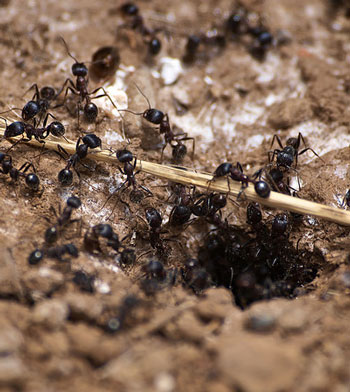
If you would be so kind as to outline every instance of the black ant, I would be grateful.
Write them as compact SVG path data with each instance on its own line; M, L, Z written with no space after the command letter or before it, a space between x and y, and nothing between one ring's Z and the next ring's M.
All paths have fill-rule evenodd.
M4 118L6 124L6 128L4 134L4 138L6 139L14 137L21 135L26 134L27 138L22 138L12 145L8 151L14 147L17 143L31 141L33 137L40 143L46 144L44 140L51 134L56 137L62 137L66 140L65 135L65 129L62 123L55 121L46 126L49 114L47 114L43 123L43 127L36 127L36 122L34 119L34 125L29 124L24 122L16 121L7 126L7 120Z
M65 168L60 171L58 175L58 179L61 185L68 186L72 184L73 180L73 173L71 169L72 168L74 169L80 179L80 174L76 167L79 161L79 163L86 168L91 169L80 161L86 157L88 153L88 148L94 149L102 146L101 139L94 134L86 134L83 138L79 137L76 144L76 152L70 156L67 152L62 146L58 145L58 154L63 158L67 160L67 164Z
M210 183L216 178L223 177L227 177L228 186L230 189L229 182L229 178L242 184L242 188L237 197L238 200L240 196L248 186L250 183L254 184L255 191L260 197L265 198L269 197L270 193L270 188L268 184L264 181L256 180L261 174L262 171L260 170L254 174L252 178L247 175L243 173L243 168L238 161L235 167L231 163L225 162L217 167L214 173L212 180L210 180L208 188L210 187Z
M139 9L135 4L131 3L125 3L119 8L123 16L129 19L131 25L127 26L120 26L123 27L129 27L137 32L143 37L145 42L148 46L148 53L153 56L158 55L161 49L161 41L156 37L157 29L151 29L145 25L143 17L139 13Z
M299 156L310 150L315 155L323 161L323 160L312 148L308 147L299 152L299 148L302 141L305 146L306 144L303 136L300 132L297 138L292 137L287 140L284 147L278 135L274 135L272 140L271 147L272 147L276 139L281 149L281 150L277 149L269 151L268 155L270 164L273 161L275 156L277 157L276 162L278 168L283 167L287 169L291 169L295 160L295 170L297 166L298 156Z
M118 166L119 172L127 177L125 181L120 185L112 195L110 195L106 202L113 196L113 194L119 191L123 188L125 190L131 186L133 188L130 194L131 201L138 203L143 199L145 191L149 196L152 196L152 192L147 188L143 185L137 184L135 177L141 170L135 171L137 160L129 150L124 149L122 150L117 150L116 155L119 162L124 164L123 169ZM141 188L138 191L137 187Z
M160 125L162 122L165 116L165 114L161 111L155 108L152 108L149 100L145 94L141 91L139 87L135 84L135 86L140 93L145 99L148 104L149 108L147 109L143 112L137 113L132 111L128 109L122 109L118 110L121 112L123 111L131 113L135 115L140 115L146 120L151 123L156 125Z
M289 178L287 179L287 183L284 182L284 173L277 167L275 167L270 170L267 174L267 178L271 184L274 190L280 192L284 194L290 195L293 193L290 191L296 192L296 189L292 188L289 184Z
M194 158L195 148L195 139L192 137L188 137L186 132L182 132L175 135L170 125L168 114L165 114L161 120L159 128L160 134L164 134L164 138L165 144L162 149L161 156L161 161L163 158L163 154L165 149L168 144L172 147L173 151L173 157L177 160L182 160L184 155L186 154L187 150L186 146L181 143L187 140L192 140L192 159ZM173 142L177 142L174 146Z
M83 108L84 116L88 122L93 122L96 120L98 113L98 108L91 100L103 97L107 97L115 108L118 109L112 100L103 87L99 87L91 92L88 92L88 69L85 64L78 61L69 51L67 44L63 38L61 37L63 43L66 49L68 54L75 62L72 66L72 72L76 79L75 83L69 78L67 78L58 94L59 96L67 84L70 84L66 89L64 100L65 101L69 90L73 94L79 96L78 107L78 128L80 125L80 113L81 105L85 103ZM100 90L104 93L91 98L91 94L92 95Z
M194 35L190 35L187 40L185 48L185 53L183 57L183 61L188 64L193 62L195 59L200 47L203 46L207 47L212 46L222 49L226 44L226 40L224 35L217 32L217 30L213 30L206 33L207 34Z
M144 93L140 89L137 85L135 85L138 90L145 99L148 104L149 108L143 112L137 113L127 109L123 109L118 111L125 111L131 113L135 115L142 115L143 118L148 121L155 125L159 125L160 134L164 134L164 138L165 144L162 149L161 158L162 159L164 150L168 143L173 149L173 157L179 158L184 152L184 150L186 154L187 150L186 148L181 142L187 140L193 140L192 160L194 155L195 149L195 139L191 137L187 137L187 133L183 132L175 135L171 128L168 115L157 109L151 107L150 101ZM175 141L177 143L174 145L171 143Z
M81 205L81 201L77 196L72 196L67 199L66 206L58 217L55 210L51 206L51 209L57 217L57 221L56 224L48 228L45 233L45 243L52 243L56 241L60 230L61 230L67 225L77 221L77 219L71 220L71 216L74 210L79 208Z
M37 175L35 174L35 168L32 163L28 162L25 163L18 169L14 167L12 162L12 158L9 154L0 153L0 161L1 167L0 172L4 174L9 174L12 180L17 181L19 177L24 177L27 186L32 190L36 191L39 189L40 181ZM26 172L33 167L34 173L30 173L26 174Z
M95 276L91 275L87 273L82 270L77 270L74 274L72 281L78 286L81 291L85 291L90 293L94 293L94 288Z
M56 259L60 261L67 261L63 257L66 253L73 257L78 258L79 254L78 250L74 244L70 243L62 245L59 246L51 247L45 250L37 249L31 252L28 258L28 263L31 265L35 265L39 263L45 256Z
M45 116L51 105L51 102L56 98L56 94L55 89L49 86L44 86L39 90L38 86L35 82L27 91L27 92L35 88L35 93L31 100L26 103L22 109L18 108L13 108L4 112L0 113L1 114L7 113L12 110L21 110L21 116L24 121L29 121L33 119L37 116L39 116L38 125L41 121L44 116Z
M116 316L109 318L105 326L106 331L110 333L114 333L118 332L125 327L126 322L129 317L128 317L133 309L140 304L141 301L134 295L128 295L123 298L121 305L118 307L118 311Z

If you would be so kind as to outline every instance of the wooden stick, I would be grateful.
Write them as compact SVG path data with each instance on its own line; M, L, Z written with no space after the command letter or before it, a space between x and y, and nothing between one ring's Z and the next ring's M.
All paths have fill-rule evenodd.
M266 199L259 197L256 193L253 186L249 185L244 191L245 196L249 200L258 202L269 207L286 210L297 213L311 215L343 225L350 225L350 212L345 210L320 204L302 199L275 192L271 192L270 196ZM197 171L185 168L179 168L178 166L162 165L145 161L137 160L137 169L154 176L186 185L192 185L207 189L210 184L209 190L237 196L241 189L241 184L230 181L230 188L229 190L226 178L219 178L209 184L209 181L213 178L212 174ZM76 143L72 141L66 142L61 139L50 136L50 139L45 139L45 148L58 151L58 145L61 145L67 152L71 154L75 153L75 149ZM95 149L89 153L88 158L95 160L118 164L119 162L114 154L107 150ZM26 143L34 146L41 147L44 145L32 139L31 141ZM10 140L15 141L21 139L21 137L17 137ZM0 130L0 136L4 135Z

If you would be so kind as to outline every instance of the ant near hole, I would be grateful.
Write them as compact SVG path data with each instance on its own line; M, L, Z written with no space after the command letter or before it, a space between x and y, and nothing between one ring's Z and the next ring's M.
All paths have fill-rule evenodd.
M87 121L91 123L96 120L98 113L98 107L91 100L103 97L107 97L110 101L115 109L119 110L113 101L103 87L99 87L91 92L88 91L88 68L83 62L79 62L69 51L68 46L62 36L61 39L66 49L67 53L75 62L72 66L72 74L77 78L75 83L69 78L67 78L57 96L60 95L68 83L64 97L64 105L66 101L68 92L79 97L77 105L78 111L78 129L80 129L80 111L83 109L84 116ZM93 97L90 96L101 90L104 93Z
M276 133L273 137L271 144L271 149L276 139L280 149L275 149L268 152L269 163L273 162L276 155L276 160L277 168L283 167L288 170L292 168L293 163L295 162L294 170L296 170L297 165L298 161L298 157L308 151L310 151L316 156L323 162L325 161L311 148L306 146L305 140L302 134L300 132L297 138L294 137L287 139L285 147L282 143L280 138ZM302 142L306 148L305 147L302 151L298 151Z
M164 113L158 109L152 108L149 100L146 95L142 92L140 88L135 84L135 86L140 93L145 99L148 105L148 109L143 112L137 113L132 111L128 109L122 109L118 110L128 112L135 115L140 115L146 120L151 123L155 125L159 125L159 130L160 134L164 134L164 141L165 143L162 149L161 156L161 162L163 158L163 154L165 149L168 144L172 147L173 151L173 158L177 160L182 160L183 156L186 154L187 150L186 146L181 142L188 140L192 140L192 159L194 158L195 148L195 139L191 137L190 138L186 132L181 132L177 134L173 132L169 121L169 117L167 113Z

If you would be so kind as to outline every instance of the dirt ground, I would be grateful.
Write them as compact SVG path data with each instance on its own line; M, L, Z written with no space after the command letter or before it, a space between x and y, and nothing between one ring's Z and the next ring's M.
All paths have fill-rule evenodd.
M305 215L291 230L289 238L294 250L298 243L298 265L303 273L312 269L312 277L299 282L292 293L239 306L231 290L213 285L196 293L183 282L180 271L187 258L197 257L199 247L205 248L211 226L202 220L184 229L171 229L167 236L175 237L182 245L169 241L172 252L162 260L168 269L178 268L178 282L145 290L142 265L155 256L147 240L147 226L142 221L146 207L157 207L166 221L173 204L167 183L140 173L136 179L154 193L137 204L129 201L129 190L105 202L125 178L116 168L106 163L86 162L94 171L79 166L81 182L75 173L73 186L63 187L57 182L57 172L65 167L64 160L52 152L39 155L38 149L20 143L10 151L16 168L29 160L36 168L42 185L38 193L29 191L22 180L13 184L5 174L0 177L0 391L180 391L257 392L261 391L350 392L350 288L349 229ZM158 56L150 57L143 39L136 31L120 28L125 22L118 9L123 2L107 0L43 1L2 0L0 4L0 110L23 106L32 95L24 92L32 85L61 87L70 74L74 60L68 56L59 36L64 37L72 54L80 61L88 62L95 51L102 46L115 45L120 51L120 67L114 78L105 82L90 80L89 91L103 84L120 106L138 112L147 109L147 103L135 87L136 82L153 106L168 113L172 125L196 138L195 157L186 156L182 165L211 172L222 162L241 162L245 171L252 173L269 162L267 156L273 135L278 133L282 141L301 132L307 143L323 160L317 158L309 151L298 158L298 173L302 187L298 196L339 208L349 186L350 100L350 4L345 0L245 0L240 3L247 9L252 20L261 18L276 39L262 62L251 55L244 40L229 39L223 49L211 44L202 46L192 64L182 62L187 35L223 28L224 21L237 6L234 2L222 0L200 2L195 0L177 2L154 0L137 2L146 24L159 31L162 47ZM95 103L101 108L96 124L82 123L83 133L94 132L102 139L104 148L119 149L126 147L141 159L160 162L162 139L157 130L142 127L140 117L124 112L124 127L131 144L122 138L122 122L102 98ZM81 197L82 205L72 216L82 220L68 226L60 235L57 244L73 242L79 250L79 257L64 262L46 257L37 265L29 265L28 256L34 249L43 247L45 230L56 221L51 206L57 211L71 194ZM127 246L135 250L138 259L129 266L121 265L119 256L111 251L90 253L84 248L83 237L90 227L107 221ZM230 202L222 212L232 223L246 230L246 201L241 201L238 207ZM78 139L77 119L62 106L51 111L65 125L67 138ZM126 309L122 327L114 334L105 326ZM85 279L85 288L72 282L78 271L84 271L92 280ZM264 221L271 222L276 211L263 209ZM171 150L168 145L164 153L164 163L171 163ZM4 153L10 144L2 139L0 150ZM16 118L15 113L6 113L6 117Z

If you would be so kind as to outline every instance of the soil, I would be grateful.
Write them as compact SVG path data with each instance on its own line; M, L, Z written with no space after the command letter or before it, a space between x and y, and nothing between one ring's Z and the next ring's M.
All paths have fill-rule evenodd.
M202 391L261 391L350 392L350 273L348 228L306 216L290 232L290 242L304 252L303 270L318 265L312 281L301 282L291 296L254 302L242 310L230 290L223 287L210 287L197 293L182 284L180 274L177 284L157 287L150 296L139 286L143 279L142 265L153 256L141 254L152 250L145 234L144 209L151 206L159 209L165 218L171 210L170 192L165 183L140 173L136 179L154 193L137 205L128 199L129 191L105 201L124 179L116 168L106 163L86 162L94 171L79 166L81 182L75 174L73 186L61 187L56 174L65 166L62 158L52 152L39 155L38 149L20 143L11 152L16 168L29 160L35 165L42 184L39 192L30 192L22 181L15 184L2 174L0 188L0 390L5 391ZM145 110L147 103L135 87L135 82L154 106L167 112L173 126L183 130L196 139L195 159L187 155L182 165L212 172L222 161L240 162L249 174L266 164L272 138L277 132L282 141L301 132L309 145L322 159L318 159L309 151L299 157L300 197L340 208L349 185L350 99L350 19L347 15L348 2L332 0L245 0L241 2L249 11L252 19L258 15L281 42L269 49L264 60L258 61L249 53L245 42L231 39L223 49L209 46L202 48L192 65L181 62L187 35L219 28L235 7L231 1L139 1L138 5L147 25L160 29L161 52L151 59L141 36L130 29L119 29L124 22L118 10L121 2L106 0L53 1L35 0L24 5L21 0L0 1L0 110L22 106L31 96L26 90L35 83L59 88L71 74L70 68L74 61L68 56L60 38L64 37L72 54L80 61L89 61L98 47L114 45L120 52L120 66L115 78L104 83L107 90L112 85L119 91L112 97L118 104L137 112ZM100 98L96 103L101 108L96 125L82 122L84 132L93 132L102 138L104 148L129 148L138 158L159 162L162 140L158 131L147 128L137 116L124 112L124 124ZM42 246L45 229L55 222L54 208L57 212L71 194L81 197L82 207L73 213L74 218L82 218L62 232L57 244L72 242L79 248L79 257L64 263L47 257L36 266L28 265L28 256L33 249ZM109 221L117 235L136 249L137 261L129 266L122 266L118 256L102 253L91 254L84 249L83 236L90 226ZM181 268L188 257L197 257L198 248L205 245L210 226L202 222L169 233L183 244L171 243L171 253L165 261L168 269ZM76 118L61 107L52 111L65 126L67 138L76 140L79 135ZM239 207L230 203L223 211L231 222L246 229L246 202L240 201ZM168 57L180 60L181 72L171 84L164 84L164 59ZM120 313L125 304L130 304L121 330L114 334L105 330L106 322ZM86 282L85 291L71 280L81 270L95 279ZM264 220L271 221L276 211L264 209ZM164 162L171 163L171 150L168 146L164 154ZM91 79L89 89L98 88L102 82ZM122 140L122 123L130 142ZM1 151L5 152L9 144L2 140Z

